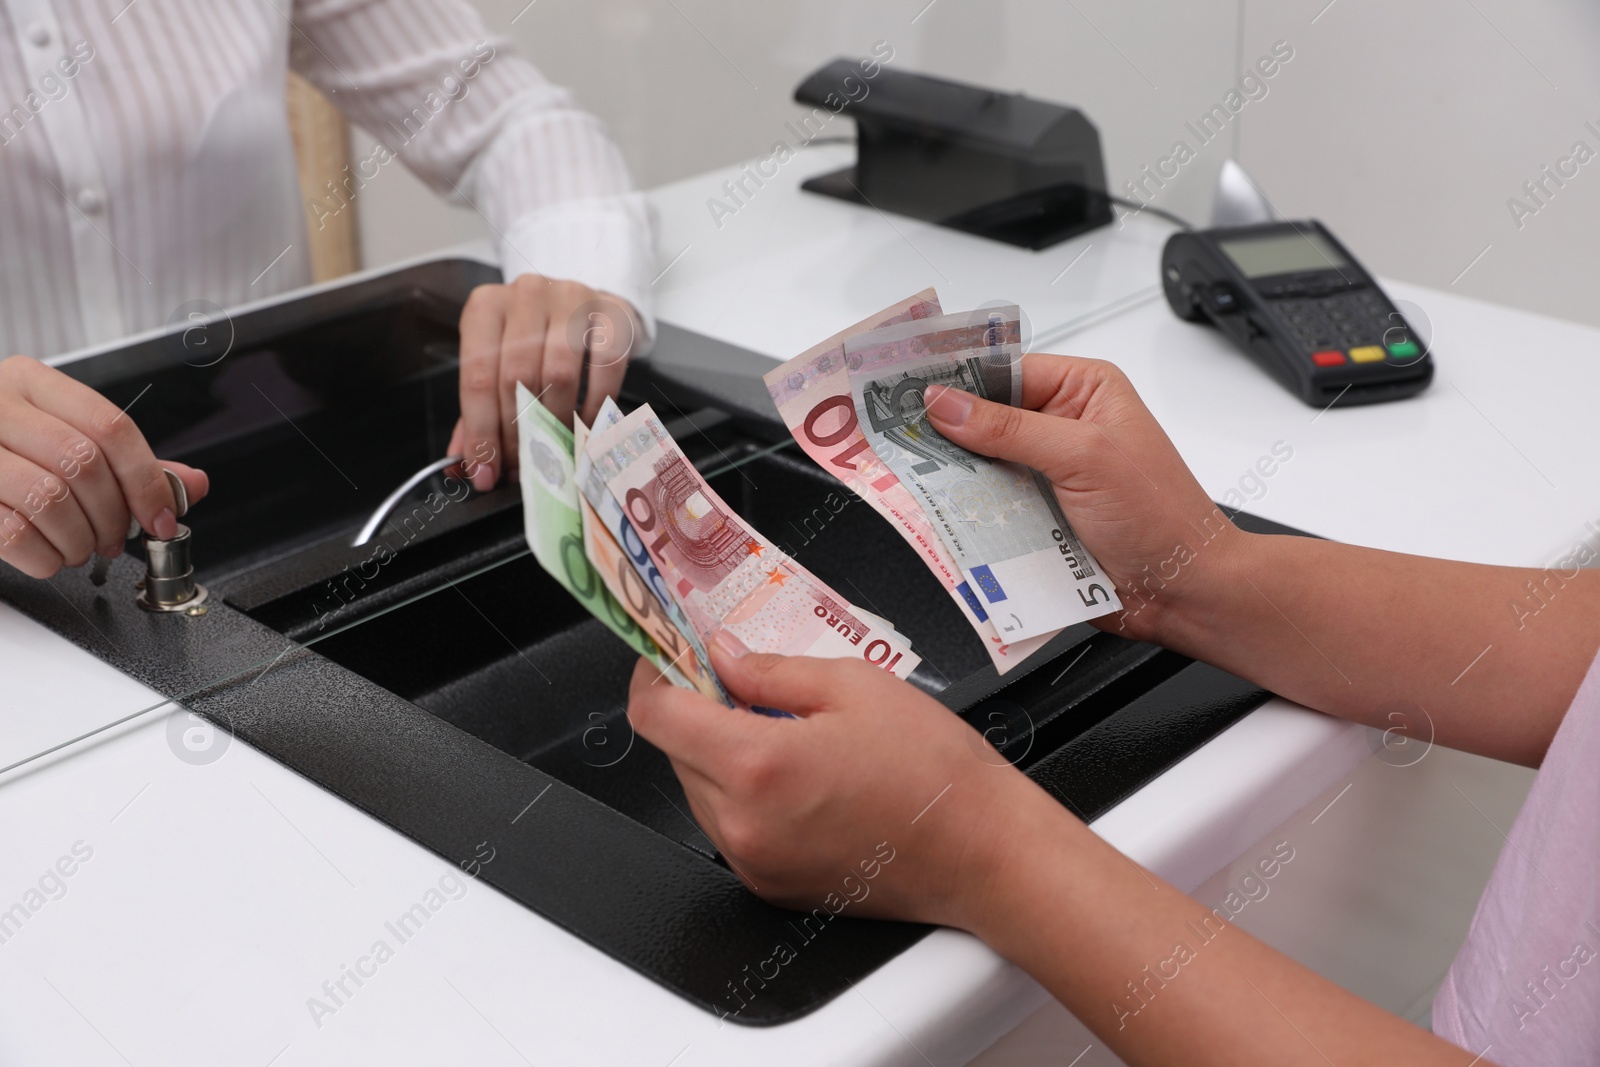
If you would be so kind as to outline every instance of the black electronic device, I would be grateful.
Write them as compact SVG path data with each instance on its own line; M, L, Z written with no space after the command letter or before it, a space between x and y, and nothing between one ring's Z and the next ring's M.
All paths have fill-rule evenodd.
M801 188L1030 249L1041 249L1112 221L1099 136L1093 124L1076 108L885 67L877 61L838 59L809 75L795 90L795 101L816 106L813 115L799 121L809 129L838 114L856 121L858 158L854 166L805 181Z
M1320 407L1362 404L1406 398L1423 390L1433 378L1434 363L1425 338L1419 336L1373 278L1320 221L1305 220L1176 233L1167 241L1162 258L1162 281L1168 303L1181 319L1212 322L1268 372L1309 405Z

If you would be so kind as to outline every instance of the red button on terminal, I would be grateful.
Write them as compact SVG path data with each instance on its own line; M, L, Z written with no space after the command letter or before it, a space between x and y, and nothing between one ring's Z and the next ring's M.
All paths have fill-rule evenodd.
M1347 361L1343 352L1335 350L1317 351L1311 355L1316 366L1326 367L1342 365Z

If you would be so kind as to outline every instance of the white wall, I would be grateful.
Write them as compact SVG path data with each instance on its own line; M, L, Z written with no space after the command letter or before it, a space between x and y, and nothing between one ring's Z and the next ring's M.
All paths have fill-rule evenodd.
M1100 127L1114 186L1170 153L1174 140L1196 141L1183 125L1222 100L1238 74L1282 39L1296 55L1235 120L1240 159L1283 213L1323 218L1379 273L1600 325L1600 303L1587 296L1599 252L1593 237L1600 222L1600 164L1584 167L1518 230L1506 202L1546 164L1555 165L1579 138L1600 153L1600 137L1582 127L1590 119L1600 130L1600 9L1583 2L1516 3L1511 0L1280 0L1120 0L881 0L546 0L477 0L485 18L607 122L641 185L652 185L765 152L796 109L789 96L802 75L836 55L864 54L878 38L895 45L894 65L1076 104ZM394 168L367 191L361 219L367 263L374 266L483 232L471 210L446 208L408 175ZM1154 201L1197 221L1207 220L1216 170L1233 146L1234 132L1205 146Z
M1600 130L1600 8L1590 3L1504 0L1340 0L1313 25L1307 21L1326 0L1250 6L1246 49L1278 36L1294 38L1305 62L1282 82L1278 98L1245 123L1241 160L1285 212L1320 215L1381 273L1555 315L1600 325L1600 303L1592 295L1600 252L1600 161L1586 166L1519 230L1506 203L1547 164L1554 166L1580 139L1600 153L1600 135L1583 128L1589 120Z

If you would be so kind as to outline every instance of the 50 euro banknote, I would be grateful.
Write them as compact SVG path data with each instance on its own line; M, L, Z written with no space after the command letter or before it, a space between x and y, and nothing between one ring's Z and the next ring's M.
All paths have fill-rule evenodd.
M852 398L844 344L852 336L883 327L942 316L937 294L930 288L905 299L840 332L768 372L764 378L775 407L799 445L814 462L866 502L894 528L923 561L983 643L997 671L1003 674L1049 640L1051 633L1018 640L1002 638L940 534L935 531L916 496L902 484L897 474L877 457L862 430Z
M973 454L942 436L925 417L924 394L935 383L1016 407L1021 401L1020 312L1014 307L910 320L852 336L844 341L844 355L855 413L870 449L914 496L1004 641L1035 638L1121 608L1114 587L1076 537L1047 479L1023 465Z
M858 610L745 523L704 480L646 404L601 434L597 429L585 448L594 470L587 484L602 480L613 501L636 532L666 582L667 588L703 644L724 628L753 651L838 658L859 658L904 679L921 661L903 636L874 616Z

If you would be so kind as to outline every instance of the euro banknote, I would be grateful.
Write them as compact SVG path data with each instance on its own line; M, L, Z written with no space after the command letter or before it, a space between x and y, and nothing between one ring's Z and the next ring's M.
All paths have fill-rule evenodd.
M757 651L837 658L858 658L904 678L921 662L904 636L849 603L741 519L704 480L648 405L643 405L602 434L597 428L585 447L593 468L587 485L603 482L610 498L631 523L696 635L705 643L719 630L728 630L747 647Z
M883 327L940 316L942 312L936 293L928 288L830 337L763 376L776 408L802 450L825 471L833 475L884 518L919 556L982 641L997 671L1002 674L1047 642L1051 634L1009 641L1002 638L942 538L931 525L915 495L902 484L896 473L878 459L862 432L851 392L843 345L848 337Z
M672 683L694 688L693 683L608 588L585 549L579 496L574 479L574 442L573 435L519 383L517 391L520 464L519 477L523 496L525 536L538 563L596 618L669 677Z
M576 455L575 470L579 493L591 507L584 514L599 521L635 572L645 589L653 596L665 617L688 643L700 663L709 663L707 651L676 600L635 528L607 487L604 478L595 472L587 440L582 451ZM623 412L608 396L597 413L595 424L586 434L586 438L604 436L623 419Z
M585 554L612 595L644 632L652 638L666 661L686 678L690 686L709 698L727 704L731 703L698 643L675 622L671 611L660 602L633 561L602 522L587 499L578 493L577 504L582 522L582 535ZM573 435L575 452L583 449L589 432L580 419L575 417Z
M924 391L936 383L1016 407L1021 401L1020 312L1014 307L910 320L848 337L843 346L855 415L870 449L915 497L1004 642L1035 638L1121 608L1113 587L1074 534L1047 479L1024 466L975 454L941 436L924 415Z

